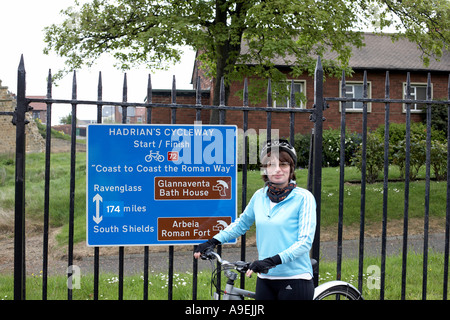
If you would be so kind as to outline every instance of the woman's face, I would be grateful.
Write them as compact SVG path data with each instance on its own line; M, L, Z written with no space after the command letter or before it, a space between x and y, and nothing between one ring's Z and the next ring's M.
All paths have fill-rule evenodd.
M271 157L267 163L266 168L266 173L269 181L275 184L279 187L284 187L288 185L290 178L290 166L289 162L280 161L278 157Z

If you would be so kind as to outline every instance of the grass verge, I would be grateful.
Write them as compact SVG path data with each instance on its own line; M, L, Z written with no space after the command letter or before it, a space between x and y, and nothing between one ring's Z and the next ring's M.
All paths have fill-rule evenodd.
M70 158L70 153L54 153L51 157L50 210L50 223L52 227L63 227L61 232L58 236L58 243L67 244L69 210ZM44 208L44 154L27 154L26 163L26 204L27 220L42 225ZM339 192L339 168L323 168L321 226L337 226L338 218ZM83 241L85 237L86 193L86 153L77 153L76 159L75 196L75 221L74 236L75 242ZM345 172L346 182L344 186L344 227L359 223L360 219L361 197L360 172L354 167L346 167ZM12 213L14 205L14 162L10 156L0 156L0 207L4 210L8 210ZM397 182L400 174L396 166L391 166L389 176L394 181L389 183L388 198L388 221L403 219L404 203L404 182ZM369 223L382 221L383 204L383 186L382 182L368 184L366 190L365 221ZM419 180L411 182L409 202L409 218L422 218L424 214L425 192L424 172L419 172ZM430 208L430 216L441 218L445 217L446 207L446 182L431 181ZM248 171L248 202L255 191L263 186L259 171ZM297 170L297 181L299 186L306 188L307 170ZM238 173L238 212L241 212L241 190L242 172Z
M422 300L423 255L410 252L408 256L406 287L406 300ZM427 300L441 300L443 296L443 254L430 252L428 261L427 290ZM385 300L399 300L401 296L401 287L402 259L401 255L386 257L386 275ZM381 267L380 258L374 257L365 259L364 264L365 273L363 277L363 295L366 300L376 300L380 299L379 277L376 270ZM168 294L168 274L150 272L149 279L149 300L167 300ZM174 277L173 300L192 300L192 273L175 273ZM100 274L99 287L99 300L118 300L118 279L116 274ZM143 300L143 277L140 273L135 275L124 277L124 299L131 300ZM63 276L50 276L48 280L48 300L67 300L67 278ZM73 290L73 300L93 300L93 274L82 275L79 283L81 288ZM28 300L40 300L42 296L42 274L32 274L27 277L26 289ZM342 279L358 287L358 259L343 261L342 271ZM198 300L210 300L210 272L204 271L198 274ZM13 275L0 275L0 299L9 300L13 298ZM319 283L322 283L336 279L336 264L332 262L321 262ZM255 290L256 277L246 280L246 289Z

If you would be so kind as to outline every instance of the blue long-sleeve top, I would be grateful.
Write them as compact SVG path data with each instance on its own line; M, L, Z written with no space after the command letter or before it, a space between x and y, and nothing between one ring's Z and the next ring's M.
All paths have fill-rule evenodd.
M287 198L271 207L270 199L267 194L267 186L256 191L243 213L232 224L213 237L223 244L246 233L252 225L256 222L256 242L260 260L276 255L280 256L282 263L269 271L268 276L275 277L292 277L300 274L309 273L312 277L312 269L309 254L315 234L316 222L316 203L314 197L308 190L298 187L292 190Z

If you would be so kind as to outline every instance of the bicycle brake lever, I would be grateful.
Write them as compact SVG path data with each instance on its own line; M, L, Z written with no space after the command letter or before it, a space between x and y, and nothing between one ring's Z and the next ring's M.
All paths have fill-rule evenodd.
M216 257L212 254L213 250L212 249L208 249L206 250L205 251L205 252L201 254L200 258L203 260L212 260Z
M246 272L247 271L250 264L250 263L242 261L238 261L235 263L236 269L236 270L242 273Z

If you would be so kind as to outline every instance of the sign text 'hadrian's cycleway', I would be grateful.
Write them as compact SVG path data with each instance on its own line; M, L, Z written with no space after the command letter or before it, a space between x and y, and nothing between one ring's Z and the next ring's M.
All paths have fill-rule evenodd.
M98 125L88 126L87 152L87 245L93 246L160 245L187 244L196 244L210 238L237 218L237 197L236 126L174 125Z

